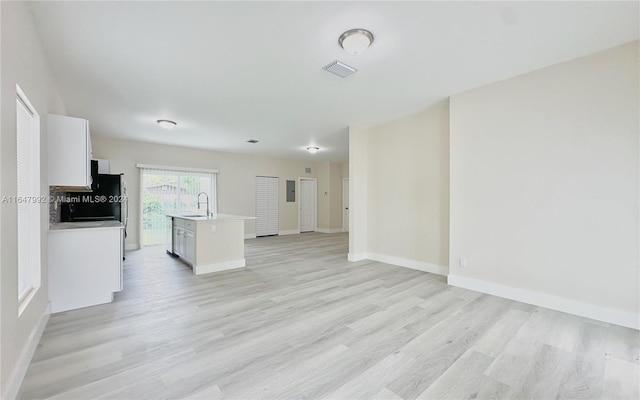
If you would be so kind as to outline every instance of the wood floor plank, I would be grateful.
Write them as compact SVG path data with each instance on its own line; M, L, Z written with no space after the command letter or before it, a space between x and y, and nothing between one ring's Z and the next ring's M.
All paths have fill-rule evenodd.
M471 349L467 351L442 374L423 392L416 398L421 399L459 399L467 397L473 398L478 392L485 387L487 378L483 375L483 371L491 364L494 358Z
M387 399L446 398L507 399L511 398L622 399L638 397L639 332L447 285L444 277L367 260L347 262L347 234L307 234L246 240L245 269L194 276L188 266L165 253L164 248L147 248L126 253L124 290L116 295L113 303L51 315L18 395L19 400L44 399L315 399Z
M640 399L640 367L638 364L614 358L609 358L606 362L602 399L615 400Z

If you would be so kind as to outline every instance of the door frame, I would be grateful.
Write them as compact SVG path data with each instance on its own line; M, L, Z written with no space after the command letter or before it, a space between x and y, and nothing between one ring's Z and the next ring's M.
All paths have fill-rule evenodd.
M348 203L345 205L344 189L346 184L347 190L348 192L349 187L349 178L343 178L342 181L342 232L348 232L349 230L349 218L350 212ZM346 219L344 218L345 212L345 208L347 212L347 217ZM350 193L347 194L350 196Z
M302 234L301 227L301 213L300 211L301 207L302 185L302 181L306 180L314 182L315 188L314 208L313 225L313 232L317 232L318 196L318 191L317 178L303 177L299 177L298 180L298 232Z

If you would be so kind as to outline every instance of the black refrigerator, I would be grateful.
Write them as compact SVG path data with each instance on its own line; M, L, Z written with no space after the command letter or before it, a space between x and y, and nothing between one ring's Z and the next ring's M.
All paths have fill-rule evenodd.
M127 219L127 201L126 190L123 179L123 174L97 174L97 181L93 184L94 190L91 192L69 192L61 206L61 222L101 221L116 220L121 222L126 225Z
M124 230L123 241L122 246L124 255L124 239L127 235L128 209L128 199L123 174L98 174L92 186L94 188L92 192L69 192L60 206L60 210L61 222L109 221L119 221L123 224Z

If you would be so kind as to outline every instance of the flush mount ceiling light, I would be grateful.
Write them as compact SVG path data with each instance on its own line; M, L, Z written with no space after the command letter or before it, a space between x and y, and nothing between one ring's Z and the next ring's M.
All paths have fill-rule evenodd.
M340 36L338 41L341 47L346 51L351 54L358 54L362 53L370 46L374 39L373 35L370 31L363 29L357 28L359 29L352 29L345 32Z
M319 151L319 147L307 147L306 149L309 153L314 154L318 152Z
M157 120L158 125L162 128L168 130L173 128L178 124L174 121L161 119L162 120Z

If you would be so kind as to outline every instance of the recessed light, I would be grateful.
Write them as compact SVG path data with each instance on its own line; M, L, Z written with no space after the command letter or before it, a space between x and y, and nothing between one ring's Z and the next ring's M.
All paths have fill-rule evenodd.
M306 148L309 153L314 154L318 152L319 151L319 147L308 147Z
M259 142L260 141L253 139L247 140L248 143L250 143L254 144Z
M340 36L338 41L341 47L346 51L351 54L358 54L362 53L370 46L374 39L373 35L370 31L363 29L358 28L356 29L352 29L345 32Z
M169 130L175 127L178 124L174 121L161 119L162 120L157 120L158 125L162 128L165 129Z

